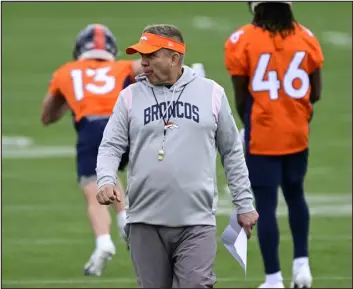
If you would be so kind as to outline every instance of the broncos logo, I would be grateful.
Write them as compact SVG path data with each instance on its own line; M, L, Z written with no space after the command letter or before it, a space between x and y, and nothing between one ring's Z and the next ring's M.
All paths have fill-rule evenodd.
M179 128L179 126L173 122L168 122L166 126L164 127L167 129L168 129L172 130L176 128Z

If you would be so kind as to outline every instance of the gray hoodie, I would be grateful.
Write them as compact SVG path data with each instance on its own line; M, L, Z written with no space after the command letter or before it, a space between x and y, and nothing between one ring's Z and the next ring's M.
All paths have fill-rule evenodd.
M249 178L240 138L224 89L214 81L198 76L191 68L184 66L183 74L171 88L151 85L145 76L141 75L136 78L137 82L124 89L120 94L112 115L105 129L97 160L97 184L99 188L106 184L115 184L119 164L123 153L130 147L127 189L126 193L129 205L127 213L127 223L140 222L155 225L160 225L173 227L193 225L216 225L215 215L218 197L216 166L217 148L220 153L234 204L238 207L239 214L254 210ZM161 148L164 132L164 125L170 118L166 131L163 160L158 160L158 153Z

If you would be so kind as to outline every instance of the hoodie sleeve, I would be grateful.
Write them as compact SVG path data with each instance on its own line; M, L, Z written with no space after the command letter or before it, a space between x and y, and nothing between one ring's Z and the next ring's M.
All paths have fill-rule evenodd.
M112 114L105 128L102 140L98 152L96 172L97 174L97 186L99 188L106 184L116 184L117 172L122 156L127 150L129 142L129 128L128 130L129 123L128 119L129 105L131 102L130 87L121 92L116 103Z
M217 84L215 84L213 95L213 107L215 107L214 113L217 121L216 142L221 158L222 164L224 168L232 198L232 202L236 205L239 214L246 213L255 210L253 204L253 199L247 166L246 165L240 136L232 114L232 112L223 88Z

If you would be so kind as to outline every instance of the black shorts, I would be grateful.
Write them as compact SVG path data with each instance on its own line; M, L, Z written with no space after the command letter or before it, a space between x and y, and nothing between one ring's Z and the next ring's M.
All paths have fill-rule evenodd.
M78 138L76 146L76 159L78 182L83 177L89 178L96 175L96 168L98 151L103 135L103 133L109 119L107 118L100 118L102 119L91 120L83 119L78 123L76 125L76 129L78 134ZM123 155L119 167L119 171L124 171L124 170L128 164L129 158L129 148Z

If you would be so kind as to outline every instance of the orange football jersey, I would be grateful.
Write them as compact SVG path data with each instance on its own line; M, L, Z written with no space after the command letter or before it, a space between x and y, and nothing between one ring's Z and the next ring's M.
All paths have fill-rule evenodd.
M250 23L235 32L225 42L225 57L224 62L229 74L233 76L237 75L248 76L249 80L248 90L250 95L247 105L245 129L249 136L248 148L251 154L268 155L280 155L293 153L301 151L308 147L309 121L312 111L310 100L311 87L309 77L313 72L322 67L324 59L319 42L308 29L298 24L295 25L295 33L283 39L280 35L271 36L269 32Z
M49 86L49 91L53 96L60 95L65 97L67 103L75 115L75 121L78 122L84 117L90 115L97 115L110 116L118 97L126 82L133 83L134 79L132 71L132 61L125 60L113 61L103 61L88 59L66 63L57 70L55 72Z

